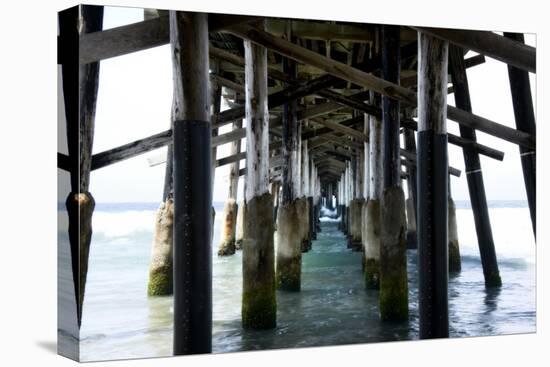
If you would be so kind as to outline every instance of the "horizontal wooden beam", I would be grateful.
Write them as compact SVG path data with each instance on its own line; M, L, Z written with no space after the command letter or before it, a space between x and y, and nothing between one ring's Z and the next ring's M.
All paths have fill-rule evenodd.
M475 51L526 71L536 73L536 49L532 47L489 31L482 31L419 27L411 27L416 30L450 42L463 48Z
M267 32L280 36L284 35L285 31L290 27L290 31L293 36L304 39L339 41L368 42L374 41L374 33L365 26L350 24L339 24L324 22L307 21L272 18L267 18L266 25Z
M294 60L312 65L330 74L374 91L415 107L417 103L417 96L415 92L365 72L312 51L283 39L276 37L264 31L248 25L238 25L231 28L230 33L275 51ZM448 118L462 125L481 131L508 141L535 150L536 142L534 136L487 119L458 109L452 106L447 107Z
M172 141L172 130L167 130L151 136L147 138L138 140L100 153L94 154L92 158L91 170L97 169L122 161L167 145Z
M481 64L485 63L485 56L481 54L470 57L464 60L464 64L465 68L469 68L477 66ZM414 75L408 76L404 78L402 76L400 84L405 87L409 87L416 86L417 82L417 74L415 73ZM452 93L452 87L448 88L448 94Z
M320 118L311 119L311 121L331 129L356 138L361 141L368 142L368 136L363 133L359 131L341 124Z
M160 17L97 32L89 33L80 36L79 57L79 63L84 64L95 62L140 51L164 45L169 43L169 21L168 16L160 16ZM258 18L253 17L234 15L209 14L209 32L215 32L239 23L252 21Z
M400 151L401 157L402 155L405 159L405 165L412 165L416 166L417 159L417 155L411 152L401 149ZM452 176L460 177L462 172L458 169L451 166L449 166L448 169L449 174L454 175Z
M461 137L453 134L447 133L449 143L463 148L468 147L472 149L479 154L501 161L503 161L504 157L504 152L495 149L479 143ZM418 127L417 122L411 119L401 119L401 125L406 128L417 131Z
M278 92L273 93L268 96L268 108L271 109L282 105L287 102L313 94L329 87L335 82L334 78L329 75L325 75L318 78L299 84L292 85ZM245 106L239 106L219 113L213 117L212 126L213 129L223 126L237 119L241 119L245 117Z

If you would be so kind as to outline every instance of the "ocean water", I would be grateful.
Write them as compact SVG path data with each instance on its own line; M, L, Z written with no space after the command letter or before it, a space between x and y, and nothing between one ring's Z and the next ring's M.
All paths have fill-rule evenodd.
M277 292L278 324L276 329L264 331L242 330L240 317L242 285L241 252L233 256L220 258L216 254L220 231L221 215L216 215L213 245L213 353L239 351L418 339L416 250L408 250L409 300L410 320L402 323L382 323L378 316L378 291L365 290L361 267L361 254L347 249L344 236L337 228L337 221L323 217L320 231L311 251L302 256L302 291L298 293ZM93 219L93 234L81 332L80 354L82 361L170 356L172 352L172 297L147 297L146 291L155 212L159 204L100 204L96 208ZM503 287L495 290L485 290L472 212L467 203L457 202L457 216L463 272L449 279L450 337L480 336L536 332L535 243L532 233L528 209L523 202L490 202L490 215ZM71 291L59 293L60 313L72 312ZM66 287L71 284L70 268L59 266L60 285ZM59 241L60 260L69 257L68 242ZM70 328L61 324L61 332L65 339L71 338ZM223 204L217 203L216 212L221 214Z

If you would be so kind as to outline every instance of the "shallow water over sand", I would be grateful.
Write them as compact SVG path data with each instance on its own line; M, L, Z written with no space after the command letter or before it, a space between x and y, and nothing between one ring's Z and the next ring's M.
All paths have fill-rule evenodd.
M311 251L303 255L302 291L298 293L277 292L278 324L276 329L265 331L244 331L240 325L240 312L242 277L240 251L234 256L219 258L216 253L221 218L217 215L213 250L213 353L234 351L360 343L418 338L416 251L408 249L409 296L410 321L402 323L390 324L380 322L378 316L378 292L365 290L361 268L361 254L347 249L344 236L337 228L337 222L325 221ZM146 287L155 205L99 205L94 217L94 236L92 245L81 335L81 360L97 360L165 356L171 355L172 335L171 297L146 298ZM530 230L528 208L498 208L490 209L503 287L499 290L485 290L471 211L466 208L456 210L462 254L462 272L449 281L450 337L473 336L535 332L535 247ZM60 294L61 310L70 310L70 294ZM68 256L68 245L60 242L61 253ZM69 280L67 269L60 268L61 279Z

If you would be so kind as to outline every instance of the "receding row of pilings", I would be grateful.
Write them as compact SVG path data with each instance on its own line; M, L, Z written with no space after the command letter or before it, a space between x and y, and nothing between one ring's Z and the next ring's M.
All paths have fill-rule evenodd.
M463 49L448 43L437 30L418 29L418 94L400 86L400 27L382 25L371 56L381 65L360 70L296 45L292 33L280 38L265 33L261 22L253 26L238 24L230 32L244 39L245 57L214 51L226 61L245 68L245 87L230 81L229 86L245 96L245 106L220 112L221 86L211 84L210 70L217 72L219 64L209 64L208 14L179 12L169 13L169 40L172 50L174 89L171 130L92 156L93 128L101 56L92 55L100 46L79 48L79 42L95 42L85 34L102 30L103 7L81 6L59 13L62 75L69 155L58 154L58 166L71 174L71 190L67 203L77 318L80 325L86 280L94 199L89 191L90 171L168 145L163 201L157 213L148 290L149 295L174 294L174 354L211 352L212 312L211 244L213 227L212 191L215 168L222 161L215 159L217 145L232 141L229 192L222 216L222 239L218 249L219 256L229 255L242 248L243 270L242 325L247 328L261 329L276 327L276 290L297 291L301 290L301 255L309 250L316 233L320 207L335 208L352 249L362 251L365 287L380 290L380 315L382 320L404 320L408 318L406 247L418 248L420 338L448 336L447 283L448 272L461 270L455 210L449 188L449 174L459 174L448 165L447 141L462 147L486 286L501 285L492 235L479 157L480 153L499 158L499 152L476 143L475 127L519 145L533 227L535 231L535 122L527 70L534 70L530 62L510 63L509 69L517 131L472 114ZM325 165L314 153L324 140L301 130L308 118L298 118L297 100L314 93L356 110L355 115L349 122L336 123L326 120L313 120L333 133L323 138L346 145L346 149L331 152L343 159ZM360 102L326 89L339 78L364 87ZM299 84L295 61L303 62L331 74ZM269 110L273 106L283 106L279 140L270 142ZM266 46L284 56L283 72L268 67ZM520 35L506 33L504 46L516 51L523 40ZM448 73L451 77L458 109L446 105ZM268 96L268 77L287 83L283 90ZM460 137L446 133L446 116L460 123ZM233 123L233 138L218 136L218 127ZM238 179L245 174L244 200L237 206ZM106 43L103 55L120 55ZM408 180L408 200L402 188L402 179ZM246 153L241 153L240 139L246 137ZM282 162L275 174L270 160ZM246 157L246 170L238 169L241 158ZM411 119L417 106L418 124ZM400 132L404 137L404 150L400 146ZM362 120L362 129L351 128ZM275 226L278 246L274 249Z

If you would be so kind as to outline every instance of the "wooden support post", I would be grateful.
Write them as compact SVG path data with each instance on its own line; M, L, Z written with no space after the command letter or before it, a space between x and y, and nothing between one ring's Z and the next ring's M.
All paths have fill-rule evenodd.
M209 121L211 121L219 114L221 107L221 98L222 86L214 80L209 77L209 86L210 96L209 100L210 104L210 117ZM215 180L216 165L217 155L217 146L211 144L211 181L212 191L214 190ZM212 205L211 211L212 219L211 224L212 228L211 230L213 239L214 225L216 213L214 206ZM209 72L212 71L217 74L219 71L218 61L216 59L211 66ZM211 135L213 139L218 135L218 128L214 127L211 130Z
M308 151L309 167L308 173L309 177L308 197L309 213L309 231L311 241L316 240L315 211L314 192L315 188L315 168L313 160Z
M354 189L353 174L353 165L351 161L346 161L346 169L347 173L346 182L346 225L345 234L349 236L351 232L351 202L354 198L353 187Z
M174 295L174 326L173 355L211 353L212 331L212 319L211 218L212 197L211 134L209 104L208 16L203 13L194 13L170 11L170 40L172 51L172 61L174 76L174 101L175 105L173 142L174 164Z
M355 251L360 251L362 248L362 240L361 233L362 227L361 216L362 218L363 194L362 182L363 174L362 170L363 162L363 153L361 149L358 149L355 154L352 155L352 161L353 183L352 181L354 196L350 203L350 231L348 239L348 247Z
M276 299L273 232L273 201L269 191L269 145L268 131L269 116L267 100L267 50L263 47L244 41L245 55L245 69L246 91L245 103L246 113L247 161L246 190L246 213L244 227L243 252L243 284L242 307L242 323L244 328L259 329L267 329L276 327Z
M309 165L309 157L308 142L308 140L301 141L301 192L304 203L305 209L305 214L303 222L303 235L302 248L303 252L308 252L311 248L310 214L311 210L309 200L309 186L310 188L309 179L310 172ZM309 122L305 121L303 126L307 127ZM301 140L301 135L297 138Z
M475 223L486 287L498 287L502 284L499 272L486 198L479 155L467 147L463 147L463 152L465 164L466 175L470 197ZM466 72L464 67L463 50L456 46L450 44L449 51L449 69L452 79L454 90L456 104L458 108L467 112L472 111ZM475 130L464 126L460 126L460 136L473 141L477 140Z
M79 37L84 34L101 31L103 22L103 6L94 6L82 5L78 7L74 7L59 13L60 49L60 58L62 69L63 97L64 95L71 187L71 191L65 202L69 219L69 238L71 250L71 257L78 327L81 325L83 304L87 277L89 253L92 234L92 216L95 205L95 200L89 191L89 187L97 94L99 81L99 62L79 66Z
M536 135L536 124L528 72L524 71L513 66L509 65L508 69L516 126L518 130L526 132L534 136ZM534 235L536 239L536 150L519 146L525 186ZM505 32L504 37L511 39L522 44L524 43L524 38L523 34Z
M418 158L417 162L418 176L418 262L419 292L420 339L448 337L448 241L447 232L448 172L447 139L446 130L448 43L426 34L419 32L418 91L419 124L418 141Z
M458 233L456 214L456 207L453 199L451 193L451 178L449 174L448 199L448 253L449 273L457 273L461 271L461 263Z
M222 219L222 227L221 240L219 245L218 254L220 256L233 255L236 249L236 237L238 210L239 210L237 203L237 195L239 175L239 166L240 162L233 162L229 168L229 184L228 197L225 204ZM231 143L230 155L235 155L240 153L241 147L241 140L236 140ZM242 129L242 119L238 119L233 122L233 130Z
M361 209L361 226L362 250L363 254L362 259L362 268L365 272L366 262L366 251L367 243L366 241L368 229L367 223L368 213L369 190L370 180L370 144L368 140L363 143L363 155L362 159L363 173L363 196L364 198ZM364 114L363 127L363 132L368 138L370 131L369 114Z
M406 201L407 215L407 249L417 249L417 221L416 217L417 209L417 167L411 164L406 166L408 177L407 181L408 193L408 197ZM404 136L405 150L416 157L416 143L414 130L405 128L404 131Z
M369 199L367 204L366 225L367 230L365 241L365 283L367 289L379 289L380 233L381 233L380 214L380 200L381 196L383 172L382 171L382 157L381 153L382 141L382 121L377 117L371 115L369 118L369 140L370 150L369 157L370 161L369 184ZM380 105L380 96L371 91L370 102L374 105Z
M278 211L277 226L277 243L276 270L277 288L281 290L294 291L300 291L301 285L301 258L304 229L304 201L300 198L302 189L301 174L301 150L300 146L301 126L297 118L297 100L292 101L284 104L282 120L283 130L283 158L285 162L283 167L282 200L281 206ZM283 58L283 70L292 81L297 77L297 69L296 62L287 58ZM288 31L287 37L291 37Z
M408 319L408 295L405 228L406 224L404 194L401 187L400 140L400 102L385 95L382 97L383 111L383 139L382 144L384 189L381 200L381 234L380 257L380 316L383 321L398 321ZM385 80L395 84L399 84L400 74L400 67L399 26L382 26L382 56L383 76Z

